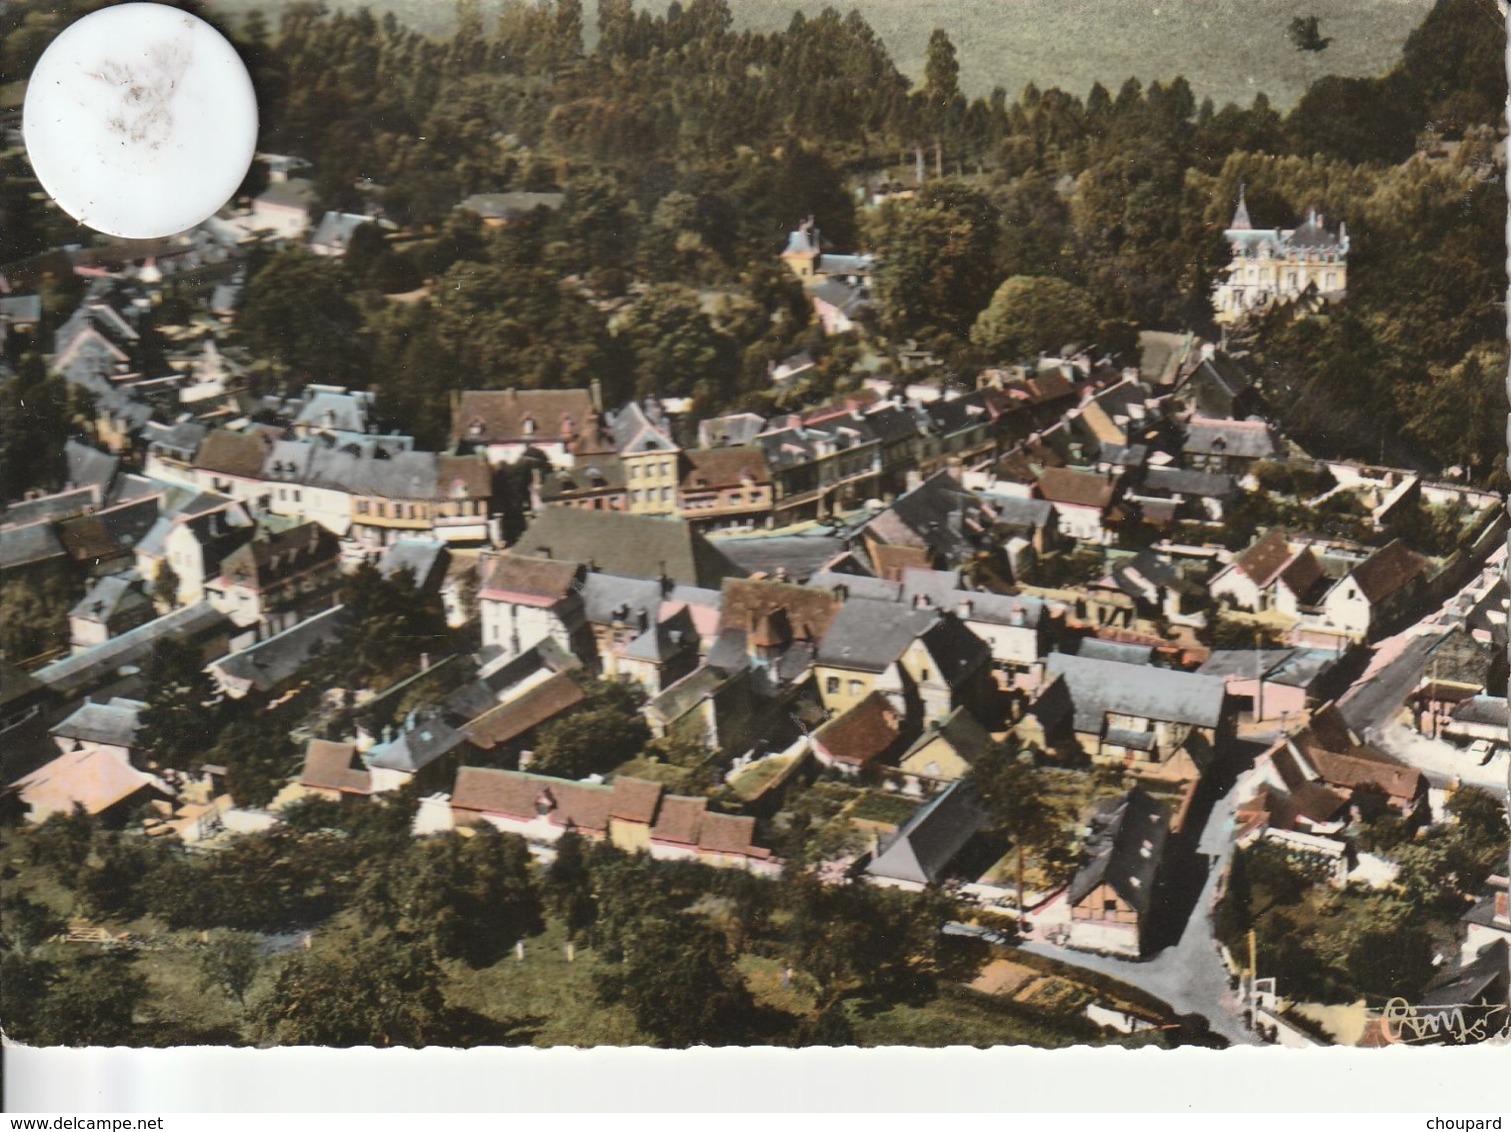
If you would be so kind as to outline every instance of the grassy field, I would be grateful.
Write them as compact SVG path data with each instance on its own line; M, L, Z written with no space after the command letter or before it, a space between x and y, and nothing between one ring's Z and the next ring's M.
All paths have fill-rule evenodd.
M845 12L855 7L884 40L902 72L919 78L931 29L943 26L958 47L962 87L971 95L985 94L997 85L1016 95L1030 80L1041 87L1058 86L1083 97L1095 80L1113 88L1132 75L1146 83L1185 75L1199 97L1246 103L1262 90L1281 108L1293 104L1310 81L1323 74L1373 75L1391 67L1407 34L1431 7L1429 0L1172 0L855 0L834 5ZM826 5L819 0L729 0L738 25L764 31L786 28L795 9L814 16ZM393 10L403 21L430 34L446 34L453 25L455 6L447 0L366 0L374 12ZM1320 53L1297 52L1285 33L1293 16L1319 15L1323 34L1332 37L1332 46ZM254 7L275 14L285 0L208 0L210 9L233 21ZM501 7L501 0L482 0L486 20ZM331 0L334 8L357 8L362 0ZM651 0L646 7L664 9L665 0Z

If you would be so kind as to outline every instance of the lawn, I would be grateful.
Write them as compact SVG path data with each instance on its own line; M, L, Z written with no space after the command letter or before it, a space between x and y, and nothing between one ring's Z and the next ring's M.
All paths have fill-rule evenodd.
M747 801L755 799L783 773L790 767L795 756L779 756L761 760L753 764L731 781L730 786L741 798Z
M1163 0L1152 4L1118 0L1070 4L1053 0L855 0L838 8L858 10L882 40L905 76L921 79L931 30L944 27L958 49L961 86L970 97L983 96L999 85L1015 96L1030 81L1044 89L1055 84L1083 99L1095 80L1115 91L1131 75L1146 83L1185 75L1198 98L1247 103L1261 90L1281 109L1295 103L1307 83L1324 74L1373 75L1393 65L1405 38L1430 9L1430 0L1313 0L1302 7L1292 2L1240 3L1211 0ZM816 17L826 5L819 0L729 0L736 27L765 32L786 29L795 9ZM454 26L456 6L428 0L360 0L378 15L390 11L422 32L445 36ZM1298 52L1285 33L1291 17L1316 13L1332 46L1320 53ZM273 25L288 0L211 0L205 7L224 20L238 21L248 10L261 7ZM482 0L484 26L490 25L503 4L499 0ZM358 8L359 0L334 0L333 9ZM597 37L591 15L585 22L589 46ZM655 12L665 10L667 0L643 4Z
M602 968L592 950L579 946L573 962L566 960L564 928L552 921L543 934L526 941L524 961L515 960L513 952L491 967L473 971L458 963L448 963L447 998L454 1005L469 1008L495 1021L516 1023L528 1031L528 1043L538 1047L648 1044L626 1007L601 1005L594 991L594 975Z

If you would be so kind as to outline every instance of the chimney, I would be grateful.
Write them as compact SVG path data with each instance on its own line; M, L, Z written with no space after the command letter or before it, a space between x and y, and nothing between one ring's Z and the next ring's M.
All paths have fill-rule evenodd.
M973 601L969 598L962 598L957 602L956 613L961 620L968 620L971 616L973 612Z
M932 600L927 594L919 593L914 595L913 602L914 609L924 609L932 607Z

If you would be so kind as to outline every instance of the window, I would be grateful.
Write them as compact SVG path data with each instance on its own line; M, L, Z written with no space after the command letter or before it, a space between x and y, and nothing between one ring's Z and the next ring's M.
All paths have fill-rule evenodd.
M858 696L862 694L863 690L863 683L859 680L853 679L849 681L849 694L852 696Z
M660 497L662 502L669 502L672 497L672 489L669 487L662 487L661 490Z
M928 682L930 678L930 670L925 666L920 669L920 682Z
M626 464L626 478L632 481L638 478L639 467L635 464Z
M1117 901L1114 899L1104 899L1103 904L1103 912L1115 912L1117 909Z
M300 490L296 489L292 492L294 502L298 503L302 502L302 494Z
M671 467L670 463L666 461L662 461L660 464L660 475L664 477L669 476Z
M826 694L838 694L840 690L840 678L831 676L826 679Z
M636 488L631 490L630 494L631 502L638 505L642 500L642 489Z

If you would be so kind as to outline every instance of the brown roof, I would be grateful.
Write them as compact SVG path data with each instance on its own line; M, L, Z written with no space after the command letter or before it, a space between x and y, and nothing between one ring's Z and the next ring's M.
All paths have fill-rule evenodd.
M677 796L665 798L650 834L653 840L691 846L699 844L699 832L705 817L707 799Z
M877 543L869 548L872 559L879 577L892 581L901 581L905 570L918 568L929 569L934 563L928 551L920 547L891 545Z
M1309 548L1304 548L1295 555L1280 573L1280 581L1298 598L1305 597L1325 575L1321 563Z
M239 432L220 429L213 431L206 436L194 461L194 467L202 470L256 480L262 479L263 462L271 447L268 437L259 431Z
M482 813L492 813L527 821L539 816L543 807L552 823L601 834L607 830L611 789L605 786L574 782L522 772L463 766L458 772L451 803L453 808Z
M757 446L742 446L703 450L688 450L683 453L689 465L681 484L682 491L714 490L739 487L747 481L757 484L768 484L771 478L764 450Z
M764 858L770 857L770 850L753 845L756 825L754 818L707 812L703 816L698 845L704 851Z
M1330 786L1351 790L1368 785L1378 786L1397 804L1410 804L1425 788L1425 778L1415 768L1391 761L1367 748L1357 748L1347 753L1332 752L1312 747L1305 752L1322 779Z
M901 734L897 711L882 693L874 692L849 710L826 723L813 734L813 741L820 746L835 760L858 766L863 766L883 756L897 744Z
M589 391L584 389L554 390L523 390L509 389L501 391L468 391L461 393L453 419L452 434L455 439L483 443L559 441L576 435L594 409ZM534 433L527 434L524 425L527 420L534 420Z
M309 522L253 540L231 552L221 563L220 573L222 577L239 584L262 587L325 564L334 569L339 562L340 550L336 537L318 523Z
M442 498L456 497L455 485L459 483L464 487L467 499L489 499L492 494L492 470L483 455L455 456L442 454L438 458L438 491Z
M514 741L535 728L583 702L587 697L580 684L568 673L557 673L515 699L488 710L461 728L469 741L478 748L486 750Z
M1103 509L1110 503L1115 493L1116 484L1111 478L1098 474L1079 471L1073 469L1051 467L1044 470L1037 483L1038 494L1049 502L1098 508Z
M350 743L311 739L306 749L304 766L298 781L302 786L341 791L347 793L366 794L371 792L370 773L358 758L354 745Z
M843 602L829 590L760 580L725 578L722 585L722 628L754 631L769 620L765 615L782 609L793 640L817 641L827 630Z
M1426 572L1429 566L1428 560L1411 549L1399 540L1394 540L1354 569L1351 576L1371 605L1381 603Z
M1292 558L1285 532L1274 528L1235 558L1235 565L1257 585L1263 587L1269 585Z
M663 789L659 783L620 776L612 784L609 813L611 818L648 825L654 820Z
M581 567L578 563L557 559L550 559L510 553L502 556L498 559L483 588L482 597L512 598L521 597L538 599L528 604L551 604L568 596L572 591Z

